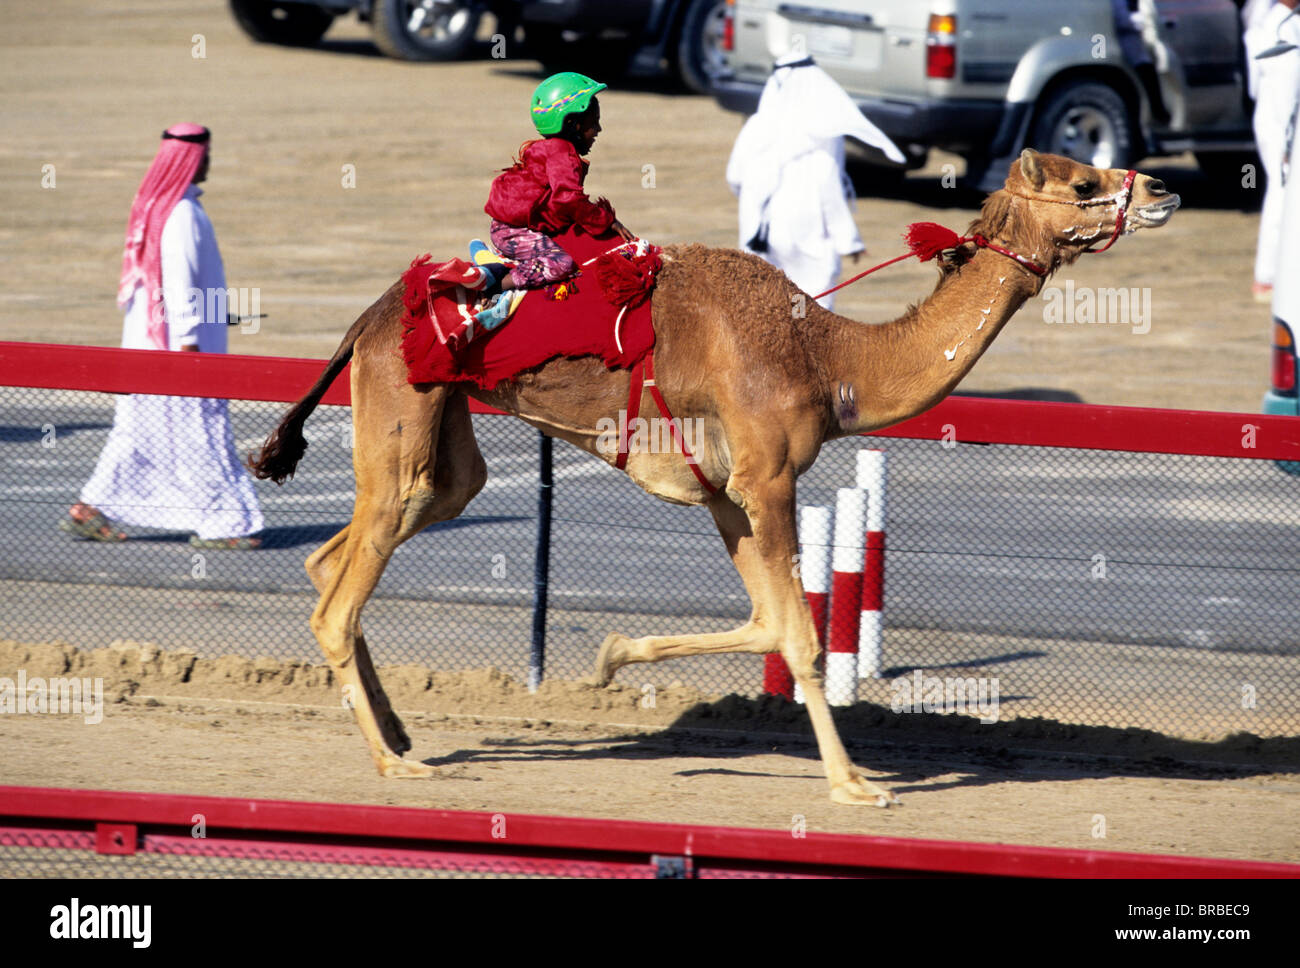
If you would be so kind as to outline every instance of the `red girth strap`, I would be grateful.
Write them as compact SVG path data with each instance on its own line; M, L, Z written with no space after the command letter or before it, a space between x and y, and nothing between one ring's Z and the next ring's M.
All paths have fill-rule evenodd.
M645 359L653 353L652 349L647 356L637 360L631 373L628 402L624 419L619 430L618 452L615 467L620 470L625 470L629 451L629 434L632 423L639 415L644 374Z
M648 388L662 416L667 420L671 435L679 447L690 469L707 493L714 494L717 490L702 472L697 461L688 448L681 430L674 421L665 400L659 390L654 376L653 349L633 367L629 389L629 398L625 421L620 429L618 453L615 466L621 470L625 469L629 450L629 432L632 424L639 416L643 385Z

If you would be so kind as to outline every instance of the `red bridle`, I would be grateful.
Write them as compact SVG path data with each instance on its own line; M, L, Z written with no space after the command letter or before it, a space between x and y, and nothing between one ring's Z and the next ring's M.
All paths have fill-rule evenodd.
M953 231L935 223L922 222L910 224L904 236L909 248L908 252L864 271L814 297L820 299L884 267L914 256L923 261L929 261L941 253L966 243L973 243L978 247L987 248L1010 258L1037 275L1046 276L1048 269L1028 258L995 243L977 233L971 236L959 236ZM1029 195L1016 192L1009 193L1029 200L1073 205L1082 208L1118 203L1114 229L1104 245L1097 249L1084 249L1085 253L1098 254L1110 248L1122 232L1132 197L1132 190L1137 172L1128 169L1118 195L1097 199L1068 200Z
M1097 254L1105 251L1114 243L1121 233L1127 213L1131 203L1133 185L1137 174L1135 170L1127 170L1125 178L1121 189L1122 203L1118 208L1114 230L1105 245L1098 249L1085 249L1084 251L1091 254Z

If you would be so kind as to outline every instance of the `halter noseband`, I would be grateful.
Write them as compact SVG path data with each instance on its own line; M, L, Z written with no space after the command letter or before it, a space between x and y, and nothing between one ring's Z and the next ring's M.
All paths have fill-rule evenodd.
M1117 203L1117 211L1115 225L1110 237L1102 247L1097 249L1087 248L1082 251L1089 254L1098 254L1105 251L1112 246L1121 233L1132 198L1132 191L1137 172L1131 169L1126 171L1121 189L1117 193L1100 198L1068 200L1026 194L1007 190L1010 194L1033 201L1072 205L1081 208L1086 208Z

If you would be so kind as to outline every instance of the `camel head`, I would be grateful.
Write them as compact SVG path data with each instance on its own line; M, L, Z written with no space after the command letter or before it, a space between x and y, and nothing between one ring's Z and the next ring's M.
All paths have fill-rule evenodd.
M1107 247L1120 221L1120 235L1165 224L1180 205L1179 195L1168 192L1162 181L1136 172L1130 189L1126 189L1126 169L1098 169L1058 155L1041 154L1027 148L1011 166L1005 186L987 198L980 217L971 228L989 238L1000 237L1028 256L1051 268L1072 262L1086 250Z

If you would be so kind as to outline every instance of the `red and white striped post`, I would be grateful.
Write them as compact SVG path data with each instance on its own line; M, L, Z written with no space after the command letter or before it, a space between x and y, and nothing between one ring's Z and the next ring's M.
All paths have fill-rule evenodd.
M833 508L819 506L807 506L800 509L799 527L800 551L799 573L810 609L819 644L825 648L826 621L830 589ZM803 702L802 690L797 687L784 659L780 654L770 654L765 657L764 692Z
M832 561L831 599L826 651L826 696L831 706L850 706L856 698L858 671L858 648L867 493L857 488L839 488L837 492Z
M881 673L883 646L883 612L887 463L885 451L876 449L859 450L857 458L857 486L868 496L864 542L865 548L859 626L857 674L859 678L879 677Z

